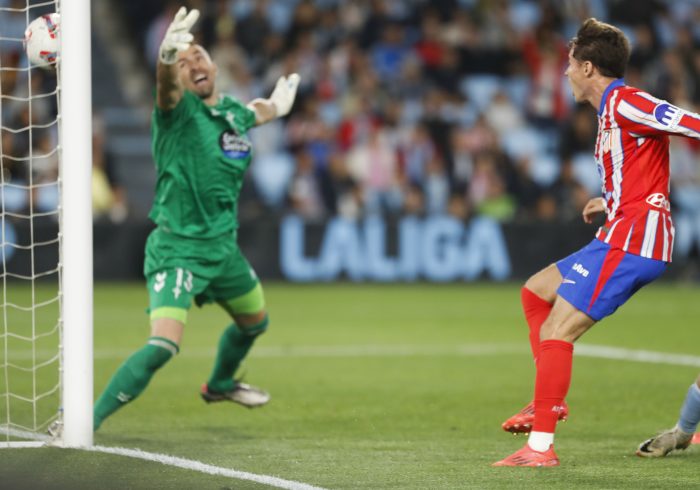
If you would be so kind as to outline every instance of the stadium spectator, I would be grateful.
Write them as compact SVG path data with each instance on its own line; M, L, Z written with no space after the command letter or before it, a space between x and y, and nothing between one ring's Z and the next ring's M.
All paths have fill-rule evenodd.
M295 153L296 167L296 172L291 181L289 188L289 198L291 202L292 209L301 216L308 220L317 220L321 218L325 215L325 209L320 182L315 169L313 156L306 148L302 147Z
M93 113L92 156L92 190L93 220L99 220L106 219L114 223L121 223L128 217L128 209L125 189L121 184L116 171L112 154L106 146L105 137L104 122L101 116Z
M23 0L9 0L7 6L0 2L0 6L4 9L0 18L0 33L2 33L0 44L0 52L8 56L13 62L0 65L5 67L10 66L16 66L18 61L22 55L22 42L27 24L26 7L26 2Z
M514 215L516 210L514 197L507 193L506 184L502 176L499 172L495 155L490 152L482 152L475 156L474 168L469 187L469 197L474 208L479 214L490 217L498 221L509 221Z
M359 218L362 214L362 210L363 197L361 188L351 176L345 160L345 155L336 150L329 155L327 165L320 170L321 185L323 200L328 214L333 215L337 214L351 220Z
M544 11L551 15L544 17L541 23L531 36L526 36L523 42L523 55L529 70L532 82L528 111L531 121L547 126L553 126L564 119L568 111L568 106L562 77L567 61L567 54L566 45L555 28L557 21L552 9L548 8Z
M158 58L158 53L162 39L164 38L166 31L179 7L179 3L175 1L171 1L166 4L164 9L148 26L145 37L145 58L152 69L155 69Z
M683 450L687 448L692 444L696 444L700 443L700 433L695 434L700 422L700 375L695 382L690 386L688 390L680 411L680 416L676 425L671 429L667 430L656 436L648 439L640 444L636 452L637 455L643 457L663 457L675 450Z
M351 176L363 186L365 194L365 206L368 213L397 212L401 209L402 201L397 154L388 137L386 129L381 127L371 133L365 141L358 142L348 152L347 161Z

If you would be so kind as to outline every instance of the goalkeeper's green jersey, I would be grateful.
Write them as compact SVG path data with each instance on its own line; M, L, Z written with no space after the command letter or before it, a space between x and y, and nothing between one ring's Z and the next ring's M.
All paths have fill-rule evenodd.
M177 236L201 239L208 239L230 234L237 228L237 202L243 182L244 174L250 163L252 155L252 145L245 133L255 124L255 113L230 96L222 96L215 106L207 106L196 94L186 91L174 110L165 111L155 107L152 117L152 151L157 171L157 181L154 203L149 216L163 231Z

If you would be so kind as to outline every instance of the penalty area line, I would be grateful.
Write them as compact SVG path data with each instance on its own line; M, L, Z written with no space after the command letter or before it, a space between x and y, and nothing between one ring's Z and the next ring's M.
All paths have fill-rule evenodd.
M277 488L292 490L326 490L323 488L300 482L289 480L267 475L263 475L230 469L207 464L199 461L163 454L147 452L142 450L116 447L94 446L75 448L87 451L104 453L140 459L165 465L212 475L255 482Z
M292 480L288 480L273 476L252 473L211 465L198 461L164 454L147 452L142 450L118 447L96 446L89 447L64 447L68 449L73 449L91 452L95 452L134 458L192 471L234 479L250 481L281 489L292 490L327 490L323 488ZM18 449L25 448L50 447L51 443L45 435L7 428L0 426L0 433L33 440L29 442L14 442L0 443L0 448Z
M380 358L431 357L448 356L465 357L522 354L530 353L527 343L475 343L471 344L404 345L398 344L313 345L259 346L251 354L251 358ZM684 366L700 367L700 356L694 355L663 352L581 343L575 344L575 355L580 356L621 361ZM113 360L127 358L133 351L125 349L95 349L94 360ZM189 348L178 354L182 358L213 358L216 354L215 348ZM12 354L14 359L30 360L36 355L45 353L38 351Z

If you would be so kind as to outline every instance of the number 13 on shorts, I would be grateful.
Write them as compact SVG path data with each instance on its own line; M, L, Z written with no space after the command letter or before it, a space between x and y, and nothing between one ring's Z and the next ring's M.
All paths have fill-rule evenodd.
M194 276L190 270L178 267L157 272L149 276L148 281L148 287L150 299L150 306L151 310L165 306L188 309L190 307L193 295L194 283Z

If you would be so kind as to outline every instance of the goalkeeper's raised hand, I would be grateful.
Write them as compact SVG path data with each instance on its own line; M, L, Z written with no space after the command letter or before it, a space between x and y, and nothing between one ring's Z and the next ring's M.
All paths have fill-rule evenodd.
M189 32L199 17L200 13L196 8L189 11L183 6L178 11L166 32L159 51L159 59L163 64L172 65L177 61L177 53L188 49L193 39L193 35Z
M269 99L276 108L276 116L281 117L286 116L290 111L295 99L300 79L299 74L293 73L287 77L285 76L281 76L276 83L275 87Z
M270 121L278 117L286 116L290 111L295 99L300 79L299 75L295 73L288 76L281 76L278 80L272 93L269 98L265 99L259 98L255 99L248 104L248 107L256 113L256 124L259 125Z

